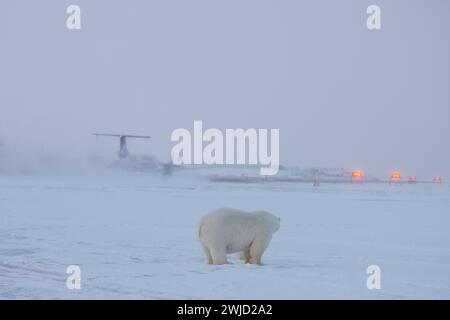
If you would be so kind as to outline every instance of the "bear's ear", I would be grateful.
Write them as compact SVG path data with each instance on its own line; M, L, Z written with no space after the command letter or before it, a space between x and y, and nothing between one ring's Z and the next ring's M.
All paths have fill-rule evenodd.
M279 223L281 220L281 218L279 216L278 219Z

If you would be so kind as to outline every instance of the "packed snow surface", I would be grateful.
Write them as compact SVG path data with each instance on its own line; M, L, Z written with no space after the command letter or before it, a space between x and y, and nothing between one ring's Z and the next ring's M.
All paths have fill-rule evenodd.
M189 169L163 178L160 173L140 172L119 172L112 170L99 173L54 175L21 175L0 177L0 299L292 299L333 299L337 298L376 299L408 299L425 298L450 299L450 186L446 184L391 184L375 183L349 184L263 183L213 183ZM263 209L281 217L281 228L274 236L260 266L245 264L231 256L229 265L206 265L197 237L197 224L202 215L221 207L231 207L249 211ZM66 285L66 268L77 264L81 269L81 290L69 290ZM381 268L381 289L368 290L366 283L368 276L366 270L372 264Z

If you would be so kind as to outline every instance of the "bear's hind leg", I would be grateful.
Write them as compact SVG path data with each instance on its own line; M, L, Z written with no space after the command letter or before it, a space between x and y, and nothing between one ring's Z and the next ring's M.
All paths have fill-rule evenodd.
M202 246L206 260L207 264L213 264L213 261L210 251L207 246L206 246L202 244Z
M222 264L226 264L228 263L227 259L226 252L225 248L219 247L210 247L210 252L212 257L213 263L213 264L218 265Z

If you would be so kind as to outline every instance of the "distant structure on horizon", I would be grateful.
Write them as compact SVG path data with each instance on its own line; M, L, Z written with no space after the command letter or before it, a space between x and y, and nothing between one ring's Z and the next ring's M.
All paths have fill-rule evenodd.
M127 158L130 154L127 148L126 139L129 138L139 138L149 140L147 139L151 138L150 136L138 135L118 134L100 133L94 133L93 136L94 134L97 138L100 136L115 137L119 138L119 147L118 156L120 159Z

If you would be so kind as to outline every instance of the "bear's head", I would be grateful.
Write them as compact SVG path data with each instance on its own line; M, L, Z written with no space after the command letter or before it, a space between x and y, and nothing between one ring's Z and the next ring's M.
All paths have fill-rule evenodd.
M280 226L280 218L268 212L264 211L260 211L260 215L261 213L264 217L263 219L267 221L269 223L272 233L274 233L279 230Z
M272 232L275 232L279 230L281 221L280 217L276 217L275 216L276 220L274 224L275 230Z

